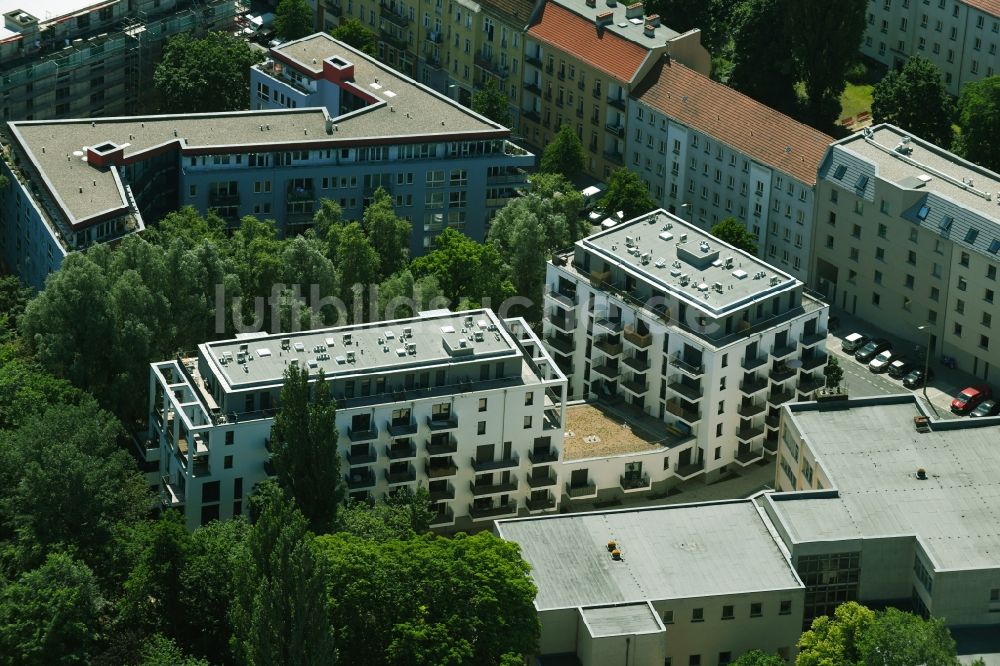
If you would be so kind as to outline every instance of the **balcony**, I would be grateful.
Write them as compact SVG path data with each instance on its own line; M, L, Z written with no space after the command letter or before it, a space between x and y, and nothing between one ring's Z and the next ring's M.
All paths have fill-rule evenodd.
M763 403L743 403L737 410L739 415L747 418L751 418L760 414L766 410L766 405Z
M435 456L450 455L456 453L457 449L457 440L453 435L442 441L438 441L428 440L425 446L426 452L431 456Z
M514 468L519 465L519 458L515 453L511 457L498 460L477 461L475 458L471 459L472 468L477 472L481 472Z
M534 513L554 509L556 504L555 498L548 492L544 498L532 499L527 499L525 505L529 512Z
M573 342L564 338L553 335L544 338L544 342L553 350L557 353L564 356L568 356L572 354L574 350Z
M675 353L670 359L670 366L675 368L686 375L692 378L700 378L704 373L704 365L695 365L689 358L688 360L682 359L680 353Z
M566 494L573 499L580 499L596 497L597 493L596 484L593 482L589 482L582 485L572 485L569 483L565 484Z
M765 423L768 428L774 429L778 429L780 425L780 412L775 414L766 416L765 419Z
M797 345L793 343L787 343L780 345L775 345L771 352L771 356L776 359L782 359L787 357L794 353L797 349Z
M651 333L640 334L633 326L625 326L623 334L625 341L638 348L643 349L649 347L652 341L652 337Z
M612 124L610 123L605 126L607 131L617 136L622 136L624 133L624 126L618 123Z
M624 165L624 157L622 153L615 151L607 151L607 150L603 152L605 159L620 166Z
M609 357L615 358L621 355L623 348L622 344L619 342L609 342L606 338L602 338L595 342L594 347L600 351L605 355Z
M500 518L498 517L516 516L518 510L516 500L504 505L488 508L476 508L474 504L469 506L469 515L473 521Z
M622 97L607 97L607 103L611 106L617 108L624 111L626 106L626 100Z
M648 383L644 381L639 381L634 378L630 378L621 382L620 386L630 393L636 396L643 396L648 390Z
M601 285L608 282L611 277L611 270L597 270L595 269L590 271L589 278L592 284Z
M429 522L430 527L442 527L454 524L455 520L453 512L450 508L446 508L441 512L435 515Z
M535 489L548 487L556 485L557 481L557 478L555 474L547 471L545 474L535 473L529 474L527 479L529 487Z
M214 193L210 192L208 196L209 206L236 206L240 204L240 195L237 193L224 193L220 192Z
M740 387L741 392L748 395L751 395L762 391L768 387L768 382L765 378L754 376L752 379L741 382Z
M352 443L356 443L373 440L378 438L378 427L371 427L367 429L360 429L356 430L349 427L348 430L348 438Z
M688 480L704 472L705 465L703 461L696 463L692 463L680 466L675 469L675 476L682 480Z
M618 364L604 363L592 365L592 374L599 375L611 380L617 380L619 376L620 370Z
M377 451L372 447L371 447L364 453L352 454L348 451L345 456L349 466L353 466L368 465L374 463L377 459Z
M547 315L545 320L557 329L565 333L570 333L576 328L576 318L572 314L566 315L560 312L556 313L550 313Z
M180 485L170 482L167 476L161 477L161 502L167 508L184 506L185 502L185 496L184 491Z
M427 416L427 425L432 432L439 432L455 429L458 427L457 416L449 416L441 418L435 418L432 416ZM429 450L430 445L428 445Z
M775 365L770 371L768 376L773 381L779 383L783 382L795 376L797 370L788 366L783 363L776 363Z
M425 465L425 472L429 479L439 479L451 477L457 474L457 467L449 457L445 462L436 462L428 461Z
M442 33L435 31L430 31L425 33L425 39L429 42L433 44L442 44Z
M781 405L794 399L795 395L793 391L789 389L784 390L772 390L772 391L768 398L768 403L774 405Z
M409 25L409 21L408 17L400 15L388 6L383 4L380 7L379 13L380 17L401 28L405 28Z
M390 435L395 438L409 436L417 433L418 429L418 425L416 421L412 419L387 423L387 429Z
M740 447L740 448L735 457L736 462L742 466L747 466L764 458L764 447L757 448L749 447Z
M289 187L286 192L286 201L292 202L295 201L313 201L315 198L315 191L312 187L304 188L305 187L295 188Z
M807 356L804 355L801 359L802 369L808 371L815 369L822 366L826 365L828 358L827 354L814 353Z
M827 331L816 331L811 333L803 333L800 337L799 342L804 347L812 347L827 339Z
M809 394L825 386L826 382L825 377L821 374L815 377L810 375L803 376L798 383L797 390L801 393Z
M768 359L766 355L759 355L754 357L744 357L741 363L742 368L747 371L752 371L766 364Z
M628 356L623 359L623 363L636 372L643 373L650 369L650 363L648 359L644 359L633 356Z
M470 489L473 495L477 497L515 492L518 486L516 478L512 478L510 482L495 484L476 484L474 481L470 482Z
M508 68L501 66L492 58L488 58L480 52L476 52L474 59L474 64L478 67L491 73L502 79L507 77L508 72Z
M370 469L363 470L352 470L349 474L345 475L347 485L350 490L364 489L374 487L376 483L376 476Z
M670 390L683 396L689 400L694 401L700 400L703 396L703 390L700 386L694 387L678 381L673 381L668 383L668 387Z
M542 70L543 65L541 60L539 56L525 55L525 63Z
M394 472L388 469L384 469L384 476L389 485L395 485L408 483L416 480L416 473L415 468L410 464L407 469L403 471L398 471Z
M535 95L541 95L541 90L539 86L536 82L524 82L524 88L526 91ZM537 118L537 111L535 114Z
M449 483L445 488L428 492L429 500L432 502L438 502L455 499L455 488Z
M565 309L572 309L576 307L575 294L567 294L557 290L547 289L544 295L547 298L555 302L556 304Z
M651 489L651 481L648 473L641 476L624 475L620 476L620 486L624 493L637 492Z
M700 421L700 410L693 410L686 408L676 401L668 400L665 404L666 410L671 414L688 424L692 425Z
M385 447L386 456L390 460L394 461L403 460L416 457L416 447L412 442L408 444L395 444Z
M761 436L764 434L764 426L752 426L742 426L736 430L737 438L742 441L749 441Z
M600 328L610 332L613 334L618 334L622 332L623 328L620 318L611 318L601 317L594 319L594 324L596 328Z

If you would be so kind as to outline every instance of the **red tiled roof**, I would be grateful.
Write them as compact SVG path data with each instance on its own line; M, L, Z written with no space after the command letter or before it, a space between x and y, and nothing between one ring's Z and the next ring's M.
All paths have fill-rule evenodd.
M976 9L995 17L1000 17L1000 0L965 0L965 4L972 8Z
M649 52L641 45L631 42L608 30L598 30L594 23L553 2L546 2L536 22L528 29L528 34L541 41L548 43L622 82L630 82Z
M673 119L714 138L766 165L783 172L804 183L815 184L818 167L828 146L834 139L763 104L676 62L663 58L652 69L632 93L633 97Z

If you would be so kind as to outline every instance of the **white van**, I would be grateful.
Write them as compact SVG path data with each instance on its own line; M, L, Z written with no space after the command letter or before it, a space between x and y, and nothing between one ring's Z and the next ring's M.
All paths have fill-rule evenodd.
M594 185L586 188L581 191L584 201L584 210L588 211L592 210L608 188L602 183L598 183Z

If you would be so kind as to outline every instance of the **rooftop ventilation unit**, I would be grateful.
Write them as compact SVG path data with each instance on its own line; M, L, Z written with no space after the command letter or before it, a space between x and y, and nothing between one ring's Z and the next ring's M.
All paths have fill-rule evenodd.
M669 242L673 239L673 234L667 231L662 231L658 236L661 240Z
M409 355L416 355L416 344L414 343L407 343L406 346L406 350Z
M730 256L725 258L725 268L728 269L732 268L734 264L734 257Z
M348 346L352 344L352 335L348 333L343 335L343 344Z
M301 342L295 342L293 345L294 350L298 352L303 352L304 350L304 344Z
M774 286L778 285L781 281L780 277L776 276L772 276L769 282L770 286Z
M648 252L641 255L641 261L642 265L647 265L651 262L652 258L652 254Z
M239 352L242 354L246 354L248 351L248 344L240 344L239 347Z
M689 276L686 274L681 274L679 279L682 286L686 286L689 282Z
M666 266L666 261L664 258L660 257L654 262L655 267L659 269L665 268Z
M290 338L282 338L281 341L281 349L284 350L288 350L290 349L291 343Z
M679 242L682 243L686 243L688 238L688 237L686 233L682 233L679 238Z
M354 351L348 351L346 355L346 359L348 363L354 363L356 359L356 355Z
M631 236L626 236L625 239L626 247L629 248L633 247L635 244L635 239Z
M716 292L721 293L722 293L723 289L723 285L719 282L714 282L716 283L713 283L712 287Z
M699 248L703 253L707 253L710 249L710 244L705 241L701 241L699 244Z

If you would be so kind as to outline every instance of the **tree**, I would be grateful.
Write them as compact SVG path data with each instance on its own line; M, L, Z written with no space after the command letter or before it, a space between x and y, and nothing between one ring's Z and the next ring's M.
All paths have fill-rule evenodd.
M739 656L735 661L730 663L734 666L786 666L786 660L776 654L770 654L760 650L752 650Z
M795 666L826 666L830 664L857 664L860 657L858 641L874 624L876 617L874 612L856 602L847 602L837 607L833 617L823 616L814 619L810 629L801 635L798 646L799 652Z
M563 175L556 173L537 173L530 176L530 189L528 193L550 202L554 211L562 214L568 227L569 241L574 242L590 233L590 224L583 212L585 203L582 193Z
M277 36L285 40L296 40L311 34L314 29L314 17L313 12L306 0L280 0L275 11L274 25Z
M379 281L381 270L381 261L378 253L358 222L351 222L330 237L337 239L336 258L334 263L337 267L340 297L358 322L363 321L357 316L363 317L368 308L368 288ZM359 288L361 293L356 293Z
M795 0L744 0L736 4L732 19L733 48L732 57L733 67L728 82L732 87L764 104L786 113L792 113L796 110L797 98L795 87L797 80L797 71L790 40L774 40L773 35L774 26L782 25L785 19L787 2Z
M23 312L33 293L31 289L23 285L16 276L0 276L0 342L15 328L17 319Z
M204 660L191 657L184 654L174 641L159 634L154 634L146 643L142 650L140 666L209 666L209 662Z
M263 54L250 48L248 42L224 32L214 32L198 38L191 33L181 33L168 41L154 73L153 82L160 97L160 109L166 113L197 113L242 110L248 107L249 74L251 66L263 61Z
M756 256L758 250L756 239L750 231L734 217L728 217L713 225L710 230L710 234L735 247Z
M962 156L969 160L994 171L1000 170L1000 145L995 138L1000 130L1000 75L966 83L959 97L958 110L960 134L955 146Z
M376 39L374 34L365 27L363 23L357 19L351 18L344 21L330 32L331 36L337 40L355 48L364 53L371 56L376 56Z
M623 220L628 220L658 208L657 204L652 198L645 184L637 174L624 168L619 168L612 172L605 195L598 204L607 216L615 215L619 211L623 211Z
M500 125L508 128L511 124L511 118L509 109L510 103L509 99L502 91L497 88L495 81L492 77L488 77L484 86L472 95L472 110Z
M865 28L865 12L868 4L866 0L844 0L836 3L790 1L786 3L787 31L807 95L806 112L809 119L817 127L826 128L834 126L840 112L840 97L844 90L847 71L857 58Z
M232 611L233 635L231 643L236 663L258 666L277 664L292 666L334 663L336 654L331 627L330 608L326 595L327 570L307 529L307 522L292 500L280 492L269 491L256 508L259 514L248 539L246 555L238 573L237 592Z
M555 173L560 174L569 179L575 178L583 171L585 163L585 154L581 143L574 130L568 125L564 124L545 148L539 164L539 171L543 173Z
M96 578L87 566L64 553L53 553L48 555L43 564L37 568L26 572L0 590L0 664L15 666L48 666L54 664L88 664L94 649L99 631L99 614L104 603Z
M379 285L376 319L390 320L417 316L418 312L433 309L446 304L436 277L429 275L416 279L408 268L388 278Z
M434 514L430 509L430 502L428 490L421 486L415 492L404 486L402 490L374 503L351 501L343 513L339 532L348 533L370 540L385 542L398 539L405 539L428 532Z
M91 396L75 388L66 380L57 378L47 372L35 361L11 345L0 349L0 430L16 428L26 420L41 413L49 406L58 404L85 405L91 409L96 409L95 402ZM10 349L9 358L6 349Z
M362 225L373 247L380 258L381 276L386 277L404 268L408 262L411 233L411 223L396 215L391 195L380 186L373 195L372 200L364 211Z
M225 239L225 223L218 215L211 211L203 217L193 206L185 206L179 210L170 212L154 227L148 229L145 235L146 240L156 242L166 247L170 245L174 239L181 239L186 247L192 247L200 242L205 240L221 244Z
M892 70L873 87L872 116L875 123L888 122L942 147L949 148L952 142L952 118L954 114L954 104L943 83L941 72L933 62L921 56L911 56L900 71Z
M827 364L824 368L824 374L826 378L826 388L835 388L839 385L843 378L844 370L840 367L838 359L834 356L830 355Z
M411 265L411 270L418 279L430 276L435 278L445 297L458 307L488 304L495 309L516 292L509 278L509 272L495 246L489 243L479 244L455 229L449 227L435 238L433 249L425 255L414 260Z
M286 370L280 397L281 406L275 416L272 431L272 459L279 483L294 500L314 531L321 533L331 531L337 523L338 511L343 501L343 483L340 471L340 458L337 450L336 403L332 398L330 386L321 370L317 380L310 386L308 369L292 365Z
M730 15L733 3L729 0L644 0L645 15L657 14L665 19L669 16L669 24L672 29L682 33L692 29L701 29L701 44L713 53L721 47L728 37Z

